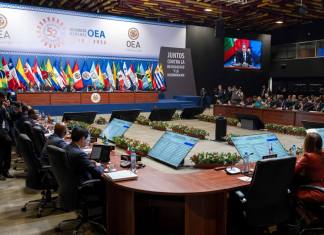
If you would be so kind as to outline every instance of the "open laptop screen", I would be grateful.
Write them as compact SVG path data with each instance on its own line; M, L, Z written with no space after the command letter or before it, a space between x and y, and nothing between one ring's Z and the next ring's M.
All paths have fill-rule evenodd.
M131 127L132 123L127 121L122 120L115 118L107 125L107 126L102 132L100 135L100 137L105 138L111 141L112 141L114 137L123 136L127 130Z
M196 144L199 140L195 138L171 132L165 132L162 136L156 143L153 147L148 154L152 158L168 165L176 168L180 166L184 159L191 150Z
M93 146L91 153L90 158L91 159L95 161L99 161L100 159L102 148L101 146Z
M250 162L255 162L262 159L265 156L272 154L276 154L278 158L288 156L288 154L275 134L271 133L263 134L233 137L231 138L234 145L241 156L243 157L245 153L248 153L250 157ZM272 150L270 154L270 149Z

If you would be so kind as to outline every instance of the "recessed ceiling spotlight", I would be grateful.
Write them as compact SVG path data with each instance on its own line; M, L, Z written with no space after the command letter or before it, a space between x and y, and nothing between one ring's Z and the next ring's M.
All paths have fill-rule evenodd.
M282 24L285 23L281 20L278 20L274 23L278 24Z
M205 8L204 11L207 12L212 12L212 9L208 8Z

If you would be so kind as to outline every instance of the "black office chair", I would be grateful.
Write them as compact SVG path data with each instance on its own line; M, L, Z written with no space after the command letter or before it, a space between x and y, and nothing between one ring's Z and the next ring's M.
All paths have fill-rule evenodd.
M306 221L306 219L301 216L299 219L300 224L299 225L301 229L300 230L299 235L314 234L324 234L324 203L314 202L308 202L298 201L298 207L300 207L304 210L311 212L314 215L318 218L314 221ZM324 194L324 187L317 186L313 185L302 185L298 188L305 189L317 190Z
M22 131L22 133L27 135L32 141L33 138L33 126L31 122L29 121L24 121Z
M102 204L102 198L98 195L91 192L91 188L96 186L100 187L101 183L100 179L89 180L85 182L80 185L79 180L73 173L70 169L68 159L65 150L52 145L48 145L47 150L51 167L59 186L58 193L59 191L59 201L61 209L68 211L76 210L79 216L75 219L62 221L55 229L57 231L61 231L61 227L66 223L77 222L77 224L72 234L77 234L81 226L86 223L92 224L99 227L102 231L106 232L105 227L101 224L95 221L96 219L100 219L105 208L101 208ZM98 209L98 207L100 211L99 215L98 213L90 216L90 211L93 212L93 209Z
M36 156L33 146L32 142L29 137L25 134L20 134L18 138L18 143L21 147L22 156L27 167L26 187L37 190L42 190L41 195L42 193L42 198L38 200L28 201L21 209L22 211L26 211L29 204L36 203L38 204L38 208L37 217L41 217L43 209L50 204L52 204L53 208L56 208L55 203L55 197L52 197L52 191L55 191L57 189L57 185L55 179L51 178L50 166L41 166L39 160Z
M247 191L246 195L241 192L243 191L236 191L235 194L239 197L243 213L244 223L248 228L252 228L257 230L266 228L272 225L279 225L286 221L290 218L292 209L290 207L290 197L289 193L293 178L294 178L295 158L287 157L289 158L282 158L270 159L259 161L256 164L254 172L250 186Z
M46 142L46 138L43 131L41 127L37 126L34 126L32 130L33 130L32 135L33 133L33 138L32 140L34 144L35 147L35 151L38 157L41 157L42 153L42 151Z
M17 158L13 160L13 169L16 170L22 170L26 171L27 170L24 163L22 155L22 148L19 142L18 143L19 134L26 134L26 132L23 126L23 123L18 125L17 123L14 123L14 136L16 143L16 150Z

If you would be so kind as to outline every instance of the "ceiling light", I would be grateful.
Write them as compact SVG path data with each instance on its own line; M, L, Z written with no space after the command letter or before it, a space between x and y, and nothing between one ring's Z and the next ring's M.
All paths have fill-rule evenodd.
M279 20L274 23L278 24L282 24L285 23L281 20Z
M208 8L205 8L204 11L207 12L212 12L212 9Z

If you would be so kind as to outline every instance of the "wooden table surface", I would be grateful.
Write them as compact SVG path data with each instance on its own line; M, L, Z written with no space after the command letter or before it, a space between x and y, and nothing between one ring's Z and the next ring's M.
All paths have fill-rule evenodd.
M224 171L206 170L201 170L180 174L165 173L148 165L144 168L138 170L138 179L129 181L117 182L113 182L104 176L107 187L107 234L112 235L130 235L141 234L144 225L144 230L147 225L146 221L143 221L143 215L150 216L145 214L148 208L152 207L152 201L155 196L163 197L158 204L159 210L165 211L165 214L162 213L162 222L158 223L153 229L158 230L166 227L166 224L178 224L183 230L183 235L195 235L199 234L210 235L226 235L228 206L228 195L231 190L250 185L249 183L238 179L241 175L227 175ZM120 156L112 151L111 156L111 161L119 171ZM170 220L170 213L174 216L177 211L177 207L181 212ZM173 198L182 198L179 203L174 204ZM141 200L144 196L145 200Z
M174 174L162 172L148 165L137 171L138 179L129 181L113 182L116 186L132 191L144 193L166 195L194 195L215 193L223 191L227 191L246 186L250 184L237 178L243 175L228 175L222 170L207 169L198 170L194 172L181 174ZM120 156L117 154L111 154L111 160L115 166L119 166L120 160ZM118 171L121 168L117 167Z

